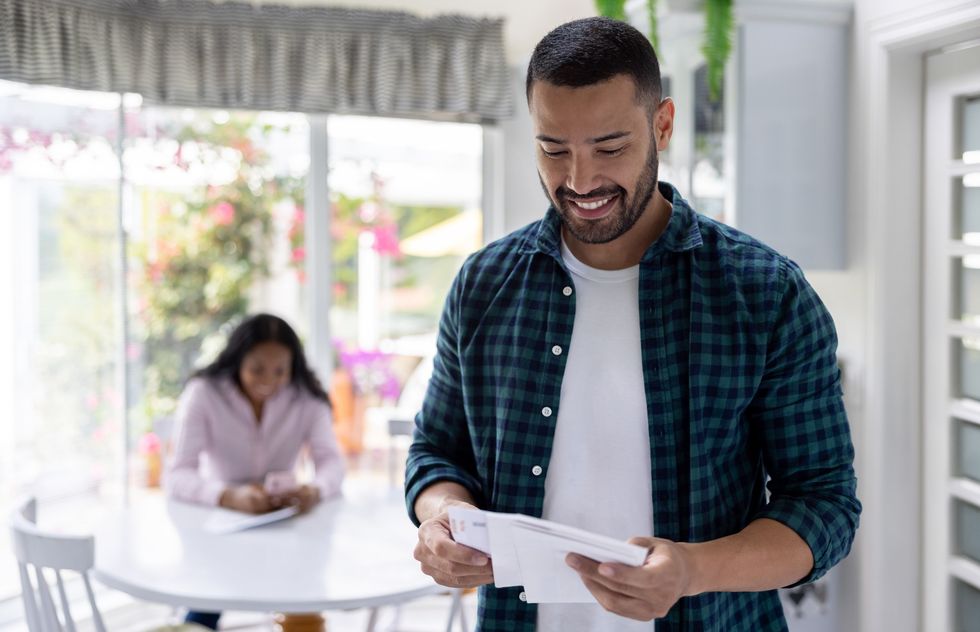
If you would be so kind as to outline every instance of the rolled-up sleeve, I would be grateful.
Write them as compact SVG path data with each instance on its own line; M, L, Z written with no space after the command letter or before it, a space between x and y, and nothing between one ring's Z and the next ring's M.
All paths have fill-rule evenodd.
M214 480L209 480L202 476L199 471L200 455L210 449L212 438L209 431L207 402L208 396L208 385L200 379L190 381L181 396L176 413L176 427L173 453L168 462L164 478L164 485L168 496L175 499L200 504L216 506L225 487L224 483Z
M771 330L763 378L749 411L753 432L761 440L770 496L768 502L754 518L769 518L788 526L806 542L812 552L814 565L810 573L798 583L810 582L820 577L849 553L858 526L861 505L856 495L856 479L853 467L854 451L843 401L836 354L837 338L832 318L797 266L785 261L780 306Z
M481 483L476 471L475 460L465 412L459 349L458 318L464 272L457 276L447 297L440 323L433 369L420 412L416 415L413 441L410 447L406 467L405 493L409 516L416 525L420 523L414 509L416 499L425 488L439 481L453 481L467 488L479 505L483 496Z

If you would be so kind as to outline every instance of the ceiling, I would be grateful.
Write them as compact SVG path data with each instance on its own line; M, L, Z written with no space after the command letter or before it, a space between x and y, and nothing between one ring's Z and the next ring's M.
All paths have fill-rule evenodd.
M594 0L369 0L260 0L265 3L342 6L369 9L401 10L425 16L454 13L477 17L503 17L505 21L505 46L509 63L522 65L526 63L534 46L548 31L566 21L596 15Z

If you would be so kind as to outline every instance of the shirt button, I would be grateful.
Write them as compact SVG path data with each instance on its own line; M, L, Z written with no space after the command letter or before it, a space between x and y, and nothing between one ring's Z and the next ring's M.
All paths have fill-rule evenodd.
M542 408L541 413L546 418L551 416L553 412L551 408L546 406L546 407Z
M528 601L527 600L526 592L522 591L521 591L519 595L519 597L520 601L524 602Z
M563 295L567 297L567 296L571 296L573 292L572 288L569 286L565 286L562 291Z
M539 476L543 473L543 468L539 465L534 465L531 470L533 475L535 476Z
M562 349L560 345L556 345L552 347L552 353L556 356L560 355L562 353Z

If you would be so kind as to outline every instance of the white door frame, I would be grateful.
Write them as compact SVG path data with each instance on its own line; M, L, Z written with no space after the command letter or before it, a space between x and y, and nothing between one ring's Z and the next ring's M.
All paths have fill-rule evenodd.
M866 392L867 409L864 426L857 432L859 489L864 505L858 552L860 571L860 631L865 632L894 632L928 628L922 620L921 598L922 416L922 287L922 126L924 83L923 53L949 44L980 37L980 4L974 0L950 0L869 23L866 82L858 88L868 92L857 118L867 131L857 164L866 166L866 175L855 183L857 200L867 209L864 238L868 286Z

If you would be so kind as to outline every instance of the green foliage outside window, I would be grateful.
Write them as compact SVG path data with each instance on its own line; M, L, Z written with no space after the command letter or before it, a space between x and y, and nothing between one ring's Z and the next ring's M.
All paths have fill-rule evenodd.
M144 240L134 243L129 256L135 261L134 272L136 335L142 347L142 412L148 421L172 413L187 378L209 353L207 349L221 346L224 336L223 327L249 313L249 288L270 275L270 251L274 237L273 208L282 202L302 205L303 178L268 174L269 157L261 148L261 140L274 130L257 122L255 115L235 115L225 124L196 121L183 127L170 137L179 141L174 163L186 170L201 166L212 169L220 162L230 162L235 174L233 181L220 185L206 185L187 192L141 191L143 223L147 228Z

